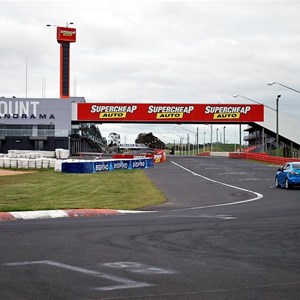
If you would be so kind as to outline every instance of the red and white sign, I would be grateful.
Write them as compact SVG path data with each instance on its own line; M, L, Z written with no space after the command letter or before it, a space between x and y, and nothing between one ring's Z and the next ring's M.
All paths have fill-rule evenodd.
M57 41L60 42L76 42L76 30L75 28L65 27L57 27Z
M264 105L256 104L252 105L240 104L165 104L150 103L150 104L115 103L78 103L77 112L77 121L119 122L133 123L138 122L143 123L235 123L264 122Z

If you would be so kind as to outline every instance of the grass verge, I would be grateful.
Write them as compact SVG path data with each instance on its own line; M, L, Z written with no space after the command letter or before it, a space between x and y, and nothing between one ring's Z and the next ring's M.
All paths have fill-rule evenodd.
M165 202L165 198L161 191L152 183L146 175L143 170L117 171L92 174L72 174L55 172L52 170L40 170L35 172L11 176L0 176L0 211L20 211L43 210L77 208L103 208L132 210L159 204Z

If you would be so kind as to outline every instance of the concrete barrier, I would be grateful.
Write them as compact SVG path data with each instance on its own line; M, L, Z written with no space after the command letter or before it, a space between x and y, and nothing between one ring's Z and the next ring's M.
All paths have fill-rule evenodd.
M195 155L198 156L210 156L211 152L207 152L209 151L205 152L201 152Z
M113 155L113 159L127 159L144 158L152 158L154 163L161 163L166 161L166 154L165 150L157 149L156 149L152 151L154 152L142 154L128 154L124 153L118 154Z
M274 156L269 156L268 154L264 153L253 153L235 152L231 152L233 153L229 153L229 158L238 159L242 159L255 160L269 163L277 165L282 165L286 163L287 162L299 162L300 160L300 159L291 158Z
M229 152L220 152L216 151L214 152L202 152L195 155L198 156L207 156L222 157L229 157Z
M210 156L219 157L229 157L229 152L210 152Z

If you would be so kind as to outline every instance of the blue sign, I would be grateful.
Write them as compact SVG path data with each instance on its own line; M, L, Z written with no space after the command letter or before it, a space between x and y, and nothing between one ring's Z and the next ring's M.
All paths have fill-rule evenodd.
M69 173L95 173L107 171L120 170L144 169L150 167L154 167L153 158L143 158L141 159L125 159L121 160L117 159L117 160L111 159L113 160L97 161L91 161L81 162L83 161L73 162L75 161L69 162L67 161L62 163L62 172Z

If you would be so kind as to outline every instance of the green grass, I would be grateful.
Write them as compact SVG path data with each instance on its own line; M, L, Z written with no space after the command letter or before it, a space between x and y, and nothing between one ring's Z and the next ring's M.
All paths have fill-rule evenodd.
M163 203L166 200L164 196L149 179L142 170L119 171L97 173L95 174L72 174L55 172L52 170L40 170L35 172L17 175L0 177L0 212L11 211L38 210L78 208L103 208L132 210Z

